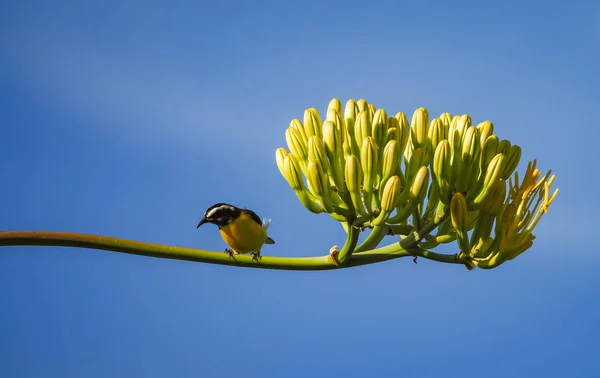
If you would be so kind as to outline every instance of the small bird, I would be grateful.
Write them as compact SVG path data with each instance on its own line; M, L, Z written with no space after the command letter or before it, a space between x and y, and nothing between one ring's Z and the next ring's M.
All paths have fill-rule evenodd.
M251 253L254 259L260 258L260 252L263 244L275 244L274 240L267 236L267 231L270 221L262 221L258 215L249 209L242 209L226 203L217 203L207 209L197 228L206 223L212 223L217 225L224 241L231 249L224 250L231 255L236 254L244 254Z

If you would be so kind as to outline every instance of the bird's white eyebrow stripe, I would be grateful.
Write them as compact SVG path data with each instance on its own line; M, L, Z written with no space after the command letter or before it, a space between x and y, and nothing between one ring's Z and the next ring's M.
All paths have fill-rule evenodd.
M207 218L211 218L216 212L226 209L231 211L231 210L235 209L231 206L227 205L221 205L221 206L214 208L207 213L206 216Z

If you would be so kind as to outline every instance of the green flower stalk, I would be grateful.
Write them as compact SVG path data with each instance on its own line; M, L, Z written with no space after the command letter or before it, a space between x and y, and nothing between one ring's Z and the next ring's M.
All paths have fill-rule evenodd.
M533 231L556 197L558 190L550 191L556 177L549 172L543 175L536 167L536 160L528 164L525 173L521 177L517 171L522 154L521 147L495 135L495 125L487 120L474 125L469 114L453 115L447 112L432 118L426 108L416 108L409 123L405 113L399 111L393 116L363 99L342 102L335 98L329 102L323 118L316 108L305 109L301 119L293 119L284 133L286 147L275 150L275 160L277 168L304 207L314 214L326 213L343 227L347 236L341 247L334 246L322 256L304 258L263 256L260 260L244 255L231 256L221 252L160 245L93 235L40 232L0 232L0 245L50 245L89 248L149 256L255 268L298 270L316 270L337 269L375 263L407 256L463 265L470 269L476 268L491 269L515 258L532 247L535 238ZM456 253L442 254L429 250L439 245L456 242ZM387 239L388 245L380 246Z

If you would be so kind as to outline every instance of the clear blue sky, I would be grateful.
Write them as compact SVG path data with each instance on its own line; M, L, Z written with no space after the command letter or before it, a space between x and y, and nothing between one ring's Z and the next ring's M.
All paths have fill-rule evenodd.
M189 1L59 1L4 1L0 9L0 230L37 230L83 232L216 250L225 248L215 226L195 227L204 209L220 200L251 208L273 220L271 234L278 244L264 248L263 253L288 256L321 255L344 240L340 227L327 216L310 214L300 205L275 166L274 149L285 144L284 129L309 106L324 109L331 97L365 99L394 113L426 106L432 113L469 113L475 121L493 120L498 134L524 147L523 161L538 157L540 169L553 168L561 193L537 228L535 246L520 258L492 271L467 271L464 267L409 259L333 272L287 272L254 270L157 259L91 250L43 247L0 247L0 377L329 377L333 376L598 377L600 252L589 236L597 231L598 137L600 7L592 2L505 1L483 2L264 2L260 5Z

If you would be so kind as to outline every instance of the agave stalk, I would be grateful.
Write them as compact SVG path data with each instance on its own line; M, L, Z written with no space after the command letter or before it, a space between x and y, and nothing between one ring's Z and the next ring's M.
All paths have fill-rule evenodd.
M395 116L363 100L349 100L344 104L334 97L323 118L316 108L308 108L301 119L293 119L284 134L287 148L278 148L275 153L277 167L302 204L313 214L326 213L346 231L346 239L340 248L335 246L319 257L282 257L264 256L259 260L243 255L232 256L221 252L147 243L104 236L71 233L22 231L0 232L0 246L33 245L67 246L111 251L155 257L255 268L295 270L321 270L345 268L375 263L408 256L420 257L446 263L463 264L469 269L476 267L491 269L517 257L533 246L533 231L556 197L558 190L550 191L556 176L538 171L536 161L530 162L521 180L517 170L522 154L521 147L496 137L494 124L486 120L474 126L469 115L453 115L445 112L432 120L426 108L417 108L410 123L404 112L398 112ZM456 241L456 254L442 254L426 249ZM362 243L357 243L362 232L367 234ZM393 239L388 245L380 246L385 239Z

